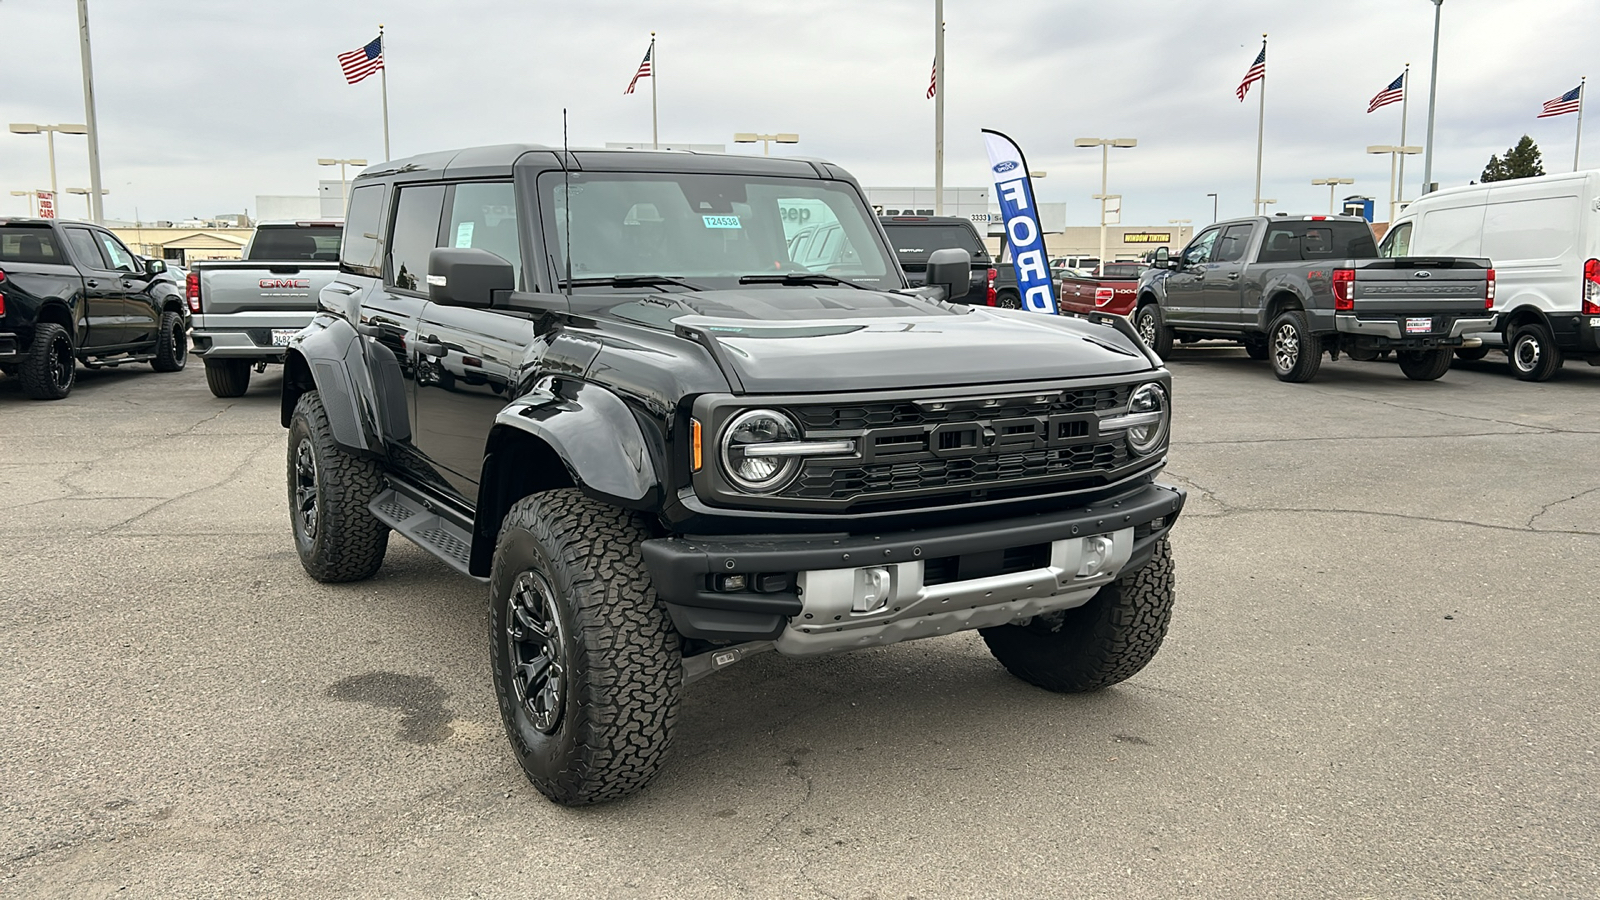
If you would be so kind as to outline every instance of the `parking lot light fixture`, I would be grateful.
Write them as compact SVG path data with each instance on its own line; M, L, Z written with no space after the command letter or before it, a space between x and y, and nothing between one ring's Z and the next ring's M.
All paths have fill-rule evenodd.
M1205 195L1213 200L1213 224L1218 220L1218 193L1213 192L1209 192Z
M1337 185L1345 184L1346 185L1354 183L1354 179L1348 178L1321 178L1319 179L1314 179L1310 182L1315 186L1328 185L1330 192L1329 211L1329 215L1335 215L1335 193L1337 189Z
M66 193L81 195L85 196L86 206L86 218L92 218L92 210L91 193L90 189L69 187L65 189ZM103 195L111 193L108 189L102 189L99 194Z
M799 142L799 135L795 133L779 133L773 134L751 133L735 133L734 138L734 143L754 143L759 142L763 144L763 156L770 156L770 143L775 142L782 144L794 144Z
M29 197L29 214L32 218L37 215L36 203L36 199L39 192L36 190L11 190L10 195L18 197Z
M11 123L8 129L14 134L45 134L47 141L47 151L49 159L50 190L53 197L57 192L57 179L53 140L54 133L73 134L87 134L87 126L80 124L48 124L42 125L34 123Z
M1367 147L1366 153L1376 155L1391 154L1391 174L1389 196L1389 223L1394 221L1398 201L1396 191L1396 168L1397 160L1403 155L1413 155L1423 152L1423 148L1416 146L1372 145Z
M317 162L319 166L331 166L338 165L340 169L341 187L341 208L348 207L348 184L345 167L347 165L365 167L369 162L364 158L337 159L329 158L319 158Z
M1106 201L1113 197L1107 193L1108 178L1109 149L1113 147L1122 148L1132 148L1137 146L1137 138L1094 138L1075 138L1074 147L1089 148L1098 147L1102 149L1102 184L1100 193L1094 197L1100 201L1099 259L1103 262L1106 258L1107 244L1107 216ZM1115 195L1119 200L1121 195Z

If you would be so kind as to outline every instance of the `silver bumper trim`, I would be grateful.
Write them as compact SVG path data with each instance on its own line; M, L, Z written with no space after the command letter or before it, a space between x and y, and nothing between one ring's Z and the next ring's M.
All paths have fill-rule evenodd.
M1375 321L1363 320L1351 315L1335 315L1336 330L1343 333L1389 338L1393 340L1403 339L1399 323L1395 321ZM1459 338L1465 334L1492 331L1495 320L1495 315L1485 318L1463 318L1455 320L1446 336L1451 339Z

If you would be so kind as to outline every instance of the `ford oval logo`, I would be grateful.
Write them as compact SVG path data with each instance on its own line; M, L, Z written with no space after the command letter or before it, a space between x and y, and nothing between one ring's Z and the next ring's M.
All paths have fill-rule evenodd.
M996 163L993 167L993 171L997 173L1005 173L1017 169L1020 165L1015 161L1006 160Z
M1427 278L1431 277L1431 272L1426 270L1419 270L1414 273L1414 277L1419 278Z

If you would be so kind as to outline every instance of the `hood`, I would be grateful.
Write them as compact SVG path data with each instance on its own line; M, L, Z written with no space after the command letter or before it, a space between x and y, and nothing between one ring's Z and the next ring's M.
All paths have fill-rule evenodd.
M669 328L712 345L725 374L748 393L805 393L1028 382L1150 371L1151 363L1131 340L1113 328L1074 318L948 304L910 295L862 291L845 288L784 288L659 295L611 309L613 315L656 328Z

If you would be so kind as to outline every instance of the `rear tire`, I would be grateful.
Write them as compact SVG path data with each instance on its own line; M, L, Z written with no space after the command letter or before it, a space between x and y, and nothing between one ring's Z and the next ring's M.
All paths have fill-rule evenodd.
M1465 361L1476 361L1484 359L1489 352L1489 348L1483 344L1478 346L1466 348L1459 348L1454 351L1454 356L1459 359Z
M1397 353L1399 368L1409 379L1421 381L1432 381L1441 377L1449 370L1454 352L1449 347L1434 350L1416 351L1401 351Z
M1014 310L1019 310L1023 309L1019 293L1008 290L1004 290L996 293L995 307Z
M37 400L60 400L68 396L75 381L76 357L71 335L62 326L52 323L37 324L28 355L20 365L18 371L26 397Z
M1135 329L1146 344L1158 357L1164 360L1170 355L1174 338L1171 329L1166 326L1160 307L1156 302L1151 301L1138 306L1133 320Z
M296 547L303 569L319 582L334 583L364 580L377 572L385 555L390 530L369 511L368 503L383 490L384 478L376 462L348 453L333 440L330 424L318 393L311 390L300 397L291 418L288 443L287 476L289 506Z
M221 398L232 398L245 395L252 374L249 360L233 359L210 360L206 359L204 365L208 387L215 396Z
M150 363L156 372L173 372L180 371L185 367L188 354L188 338L181 314L173 310L162 313L158 335L155 357Z
M1562 357L1548 329L1540 324L1528 324L1516 329L1506 340L1508 358L1513 372L1519 380L1541 382L1549 379L1562 366Z
M1287 310L1274 319L1268 331L1268 349L1275 374L1282 382L1301 383L1309 381L1318 373L1322 359L1321 339L1310 332L1304 312L1300 310Z
M1149 562L1138 571L1104 587L1084 606L1064 611L1060 619L1047 616L1037 617L1027 625L1005 625L979 630L992 655L1015 677L1039 687L1064 694L1095 691L1130 678L1147 665L1156 654L1168 629L1174 598L1174 563L1167 538L1161 538Z

